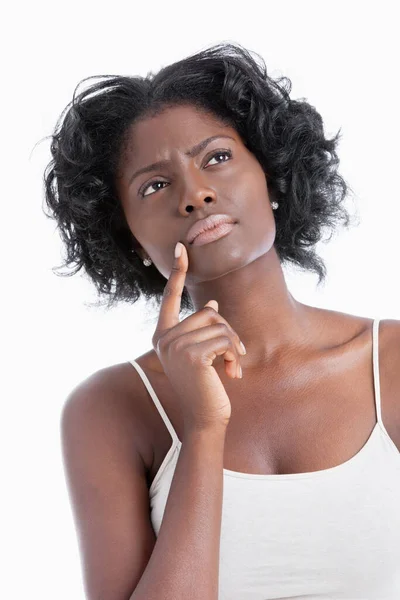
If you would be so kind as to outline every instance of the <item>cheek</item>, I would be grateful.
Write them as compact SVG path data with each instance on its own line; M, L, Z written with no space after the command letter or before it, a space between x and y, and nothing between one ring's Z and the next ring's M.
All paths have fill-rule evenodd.
M240 214L246 218L261 219L268 222L272 219L273 221L272 209L268 191L267 183L263 171L257 172L251 171L248 176L242 178L239 185L233 190L235 200L235 204L238 208L238 218Z
M265 253L271 248L275 240L276 228L274 214L269 197L265 178L263 182L259 180L253 183L253 185L243 189L241 206L238 207L237 215L245 237L260 253Z
M147 248L149 243L155 236L155 232L160 229L159 225L154 222L154 218L152 219L145 215L143 211L134 210L130 209L126 214L127 223L133 235L142 246Z

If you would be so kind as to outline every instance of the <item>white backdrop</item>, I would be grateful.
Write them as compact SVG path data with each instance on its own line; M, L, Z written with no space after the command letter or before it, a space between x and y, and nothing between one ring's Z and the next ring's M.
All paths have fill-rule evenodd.
M48 3L39 1L9 7L1 43L3 68L1 101L2 203L1 268L2 272L2 382L1 457L2 465L1 542L4 551L0 596L9 600L37 597L43 600L84 600L76 535L62 467L59 422L62 405L70 389L97 369L136 357L150 349L156 315L148 314L144 302L108 311L86 306L97 299L93 288L81 274L68 279L56 276L50 269L61 263L61 242L54 223L43 215L43 170L50 158L49 141L38 142L51 133L59 114L72 97L75 86L82 78L97 74L142 75L220 41L234 41L264 56L270 76L288 75L292 82L291 98L305 97L322 115L328 137L343 129L339 146L340 172L355 192L355 202L349 198L349 209L359 215L360 225L340 232L329 243L318 248L328 267L326 286L316 290L317 275L285 270L290 291L301 302L363 316L400 319L398 272L400 204L398 186L400 125L398 63L400 48L395 2L326 2L320 1L206 2L126 3L115 1L102 8L99 2Z

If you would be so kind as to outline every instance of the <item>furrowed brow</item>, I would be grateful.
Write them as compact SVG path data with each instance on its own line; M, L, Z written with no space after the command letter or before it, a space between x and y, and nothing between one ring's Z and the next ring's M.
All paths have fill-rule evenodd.
M233 136L223 135L216 135L205 139L200 142L193 147L189 150L185 152L185 155L193 159L196 156L212 141L219 138L228 138L234 140ZM163 161L158 161L140 169L133 173L129 181L129 185L132 185L133 180L141 174L161 169L169 165L169 160L161 160Z

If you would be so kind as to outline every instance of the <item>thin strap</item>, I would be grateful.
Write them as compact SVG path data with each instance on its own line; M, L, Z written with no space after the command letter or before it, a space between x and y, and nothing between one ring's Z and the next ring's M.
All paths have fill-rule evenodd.
M170 420L167 415L150 382L145 373L138 363L134 359L129 361L132 365L138 372L151 397L165 424L173 440L173 446L180 443L180 441Z
M386 431L382 421L381 410L380 378L379 377L379 325L380 319L376 318L373 322L373 365L374 385L374 389L376 410L377 420L381 427Z

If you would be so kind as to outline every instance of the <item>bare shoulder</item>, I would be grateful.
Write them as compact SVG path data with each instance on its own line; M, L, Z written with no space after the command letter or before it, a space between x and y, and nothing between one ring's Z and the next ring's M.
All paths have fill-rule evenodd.
M392 419L397 425L400 438L400 321L393 319L381 319L379 326L379 368L382 397L388 399L391 409Z
M64 469L78 538L86 595L88 599L101 598L129 598L137 585L146 566L155 544L155 537L150 516L146 460L148 461L144 419L141 404L141 390L134 377L135 369L128 363L122 363L98 370L75 386L64 403L61 419L61 437Z
M379 324L380 336L384 340L385 346L388 344L391 350L397 352L397 358L400 354L400 320L392 319L381 319Z
M132 453L138 453L146 470L152 463L153 457L151 429L152 425L148 409L148 401L145 388L141 379L135 368L129 362L125 362L112 365L99 369L78 383L69 393L64 403L62 411L62 420L66 418L67 414L80 419L87 415L89 423L91 418L104 424L104 434L113 433L126 440L131 445ZM146 365L149 360L150 353L146 353L135 359L140 365Z
M400 321L393 319L381 319L379 325L379 368L382 375L386 374L387 383L395 386L400 380Z
M397 409L400 418L400 320L392 319L380 319L378 331L378 353L380 380L382 391L384 391L384 397L389 400L391 405L395 406L397 403ZM360 338L365 338L369 348L371 344L372 325L373 319L349 315L345 315L348 323L353 323L356 331L358 326Z

